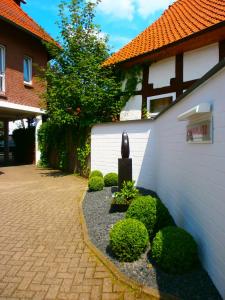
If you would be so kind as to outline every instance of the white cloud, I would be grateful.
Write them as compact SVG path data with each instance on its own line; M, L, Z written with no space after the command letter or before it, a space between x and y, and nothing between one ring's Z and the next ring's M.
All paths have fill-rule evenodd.
M135 7L133 2L135 1L131 0L102 0L102 2L100 2L98 9L104 14L112 16L114 18L123 19L132 20L134 15Z
M143 18L146 18L151 15L160 10L165 10L168 6L174 2L174 0L102 0L99 5L98 8L101 13L111 16L113 18L120 19L133 20L134 16L136 12L137 11L139 15Z
M138 12L141 17L146 18L151 15L160 10L165 10L168 6L174 2L174 0L137 0Z

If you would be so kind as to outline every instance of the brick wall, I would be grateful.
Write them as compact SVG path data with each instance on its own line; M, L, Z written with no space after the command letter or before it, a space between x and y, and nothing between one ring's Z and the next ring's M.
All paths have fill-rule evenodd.
M38 74L35 66L33 66L33 83L32 87L25 86L23 78L23 60L24 56L28 56L32 58L33 65L36 65L43 67L47 65L48 55L41 41L24 31L0 19L0 44L6 47L6 90L5 95L7 98L0 97L0 100L4 100L18 104L26 105L36 107L40 107L40 95L43 91L43 85L41 86L40 82L34 77Z

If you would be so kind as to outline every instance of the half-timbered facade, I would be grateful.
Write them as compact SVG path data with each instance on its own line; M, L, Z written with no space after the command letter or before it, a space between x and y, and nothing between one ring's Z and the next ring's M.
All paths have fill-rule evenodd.
M121 120L125 120L142 119L144 110L147 110L152 118L159 113L186 90L190 88L193 84L225 57L225 2L222 0L215 1L211 0L177 0L168 8L156 22L151 25L127 45L109 58L105 63L105 66L115 64L126 70L131 68L135 65L141 66L142 70L142 84L137 87L135 95L128 102L121 113Z

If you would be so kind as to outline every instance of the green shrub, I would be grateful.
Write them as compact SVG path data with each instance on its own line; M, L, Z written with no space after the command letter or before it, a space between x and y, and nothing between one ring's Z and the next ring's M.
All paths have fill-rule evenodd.
M138 259L145 250L147 246L148 242L148 234L147 230L144 225L144 224L139 221L132 219L126 219L118 222L114 225L110 232L110 245L112 250L114 254L118 259L119 261L123 261L130 262Z
M175 274L181 274L192 270L198 263L198 252L197 245L191 235L184 230L180 228L170 226L163 229L158 232L155 237L152 244L152 255L153 259L157 262L160 267L167 272Z
M102 172L98 170L95 170L91 172L89 178L94 177L102 177L103 179L103 175Z
M142 222L146 227L148 231L150 239L151 238L153 238L157 231L162 228L167 226L174 225L174 222L167 209L162 203L159 199L151 197L152 196L140 196L136 198L135 198L129 207L127 212L126 214L126 218L131 218L136 219Z
M139 193L138 189L134 187L135 182L133 181L124 181L123 186L120 192L116 192L114 198L114 202L117 203L130 204L133 200L138 194Z
M118 184L118 175L115 173L109 173L104 176L104 180L105 186L109 187L112 186L117 186Z
M88 184L90 192L91 191L99 191L103 190L104 186L104 181L102 177L95 176L90 178Z

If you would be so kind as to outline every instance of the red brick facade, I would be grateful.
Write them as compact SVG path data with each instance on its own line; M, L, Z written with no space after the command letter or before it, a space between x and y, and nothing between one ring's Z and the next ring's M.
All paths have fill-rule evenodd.
M6 75L5 82L6 86L5 93L5 97L0 96L0 100L4 100L18 104L26 105L34 107L40 107L40 96L43 91L43 86L41 87L40 81L35 78L37 71L35 65L42 67L46 66L48 59L48 54L45 48L40 40L34 36L21 29L2 20L0 20L0 45L5 46L6 54ZM33 65L32 70L33 75L31 87L24 85L23 72L23 62L24 56L28 56L32 58Z

